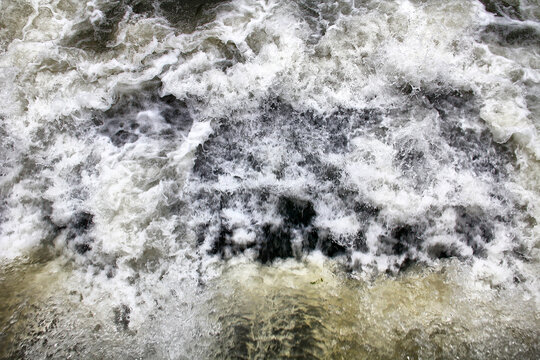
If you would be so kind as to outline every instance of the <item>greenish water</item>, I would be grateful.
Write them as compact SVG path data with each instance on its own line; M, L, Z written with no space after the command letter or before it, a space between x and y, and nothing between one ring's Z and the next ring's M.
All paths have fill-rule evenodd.
M244 259L227 263L223 275L213 280L206 291L211 294L201 306L208 316L206 326L212 330L195 334L201 348L191 347L207 358L267 358L374 359L486 359L534 359L538 353L539 318L535 299L525 296L520 288L498 289L477 285L459 262L445 262L433 270L415 266L397 276L380 275L366 280L344 270L341 264L326 260L320 256L312 256L302 262L288 260L269 266L258 265ZM106 358L113 355L128 358L188 358L185 354L173 347L174 339L168 339L166 349L160 348L159 335L146 332L144 344L139 343L137 330L129 330L129 315L118 309L104 319L85 305L83 295L65 286L74 280L68 268L56 261L45 263L25 264L17 269L3 269L2 288L7 290L2 300L2 358L65 358L69 357ZM160 326L175 326L167 321L169 308L158 308L151 317Z

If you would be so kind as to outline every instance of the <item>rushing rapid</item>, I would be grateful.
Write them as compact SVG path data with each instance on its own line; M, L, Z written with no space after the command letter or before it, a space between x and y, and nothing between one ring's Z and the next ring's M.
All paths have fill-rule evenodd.
M540 6L536 0L467 1L375 0L242 0L218 1L124 0L0 0L0 358L167 358L171 359L276 358L388 359L405 358L537 359L540 355L540 224L540 21Z

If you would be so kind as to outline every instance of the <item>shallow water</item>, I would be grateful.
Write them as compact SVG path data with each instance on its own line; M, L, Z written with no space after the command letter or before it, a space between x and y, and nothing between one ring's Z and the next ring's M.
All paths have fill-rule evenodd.
M55 0L0 1L0 136L0 358L197 358L413 358L536 359L539 355L539 213L540 144L538 140L540 7L536 1L321 1L237 0L233 1Z

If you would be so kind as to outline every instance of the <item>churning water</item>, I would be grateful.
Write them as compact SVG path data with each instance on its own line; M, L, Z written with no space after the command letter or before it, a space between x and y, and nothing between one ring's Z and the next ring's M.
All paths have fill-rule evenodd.
M540 355L540 5L537 0L293 0L174 1L165 0L0 0L0 359L136 359L309 358L334 359L537 359Z

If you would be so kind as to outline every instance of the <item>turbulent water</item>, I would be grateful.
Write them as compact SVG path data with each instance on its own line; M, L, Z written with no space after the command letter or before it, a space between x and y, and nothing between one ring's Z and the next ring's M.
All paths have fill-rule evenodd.
M229 1L117 0L0 0L0 359L136 359L308 358L339 359L534 359L540 358L540 7L538 0L363 0L235 0Z

